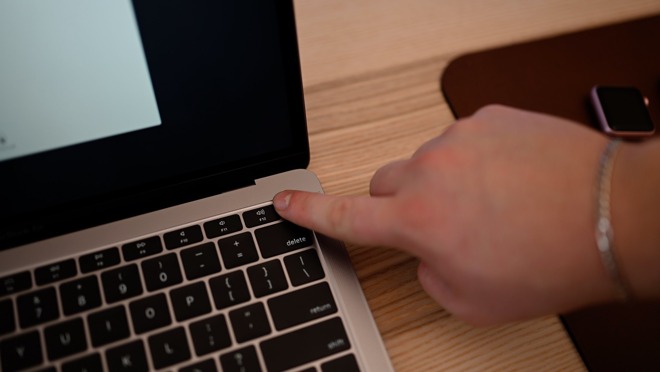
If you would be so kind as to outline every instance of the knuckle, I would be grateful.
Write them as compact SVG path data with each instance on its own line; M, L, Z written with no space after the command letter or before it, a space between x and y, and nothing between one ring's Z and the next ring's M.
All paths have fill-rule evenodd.
M487 113L481 113L479 111L470 117L462 119L455 125L455 129L465 135L472 137L481 130L483 126L487 119Z
M465 150L455 146L448 145L438 148L433 151L426 152L414 158L410 163L410 171L417 175L429 173L435 173L439 170L445 171L458 164L462 164L464 159L467 154Z
M477 117L494 115L497 114L508 111L510 109L509 108L503 105L499 104L489 104L487 105L482 107L475 112L473 116Z
M434 151L428 151L420 154L412 159L411 160L408 165L408 170L413 176L417 176L421 173L425 172L429 169L433 169L434 165L436 162L437 155L439 151L437 149Z
M369 188L370 194L378 193L378 191L382 189L385 185L387 181L387 175L390 170L391 166L389 164L378 169L373 175L371 179L369 184Z

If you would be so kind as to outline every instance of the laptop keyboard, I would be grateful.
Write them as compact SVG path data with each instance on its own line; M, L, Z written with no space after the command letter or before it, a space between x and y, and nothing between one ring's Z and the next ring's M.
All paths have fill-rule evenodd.
M160 233L0 278L0 364L3 371L29 370L64 371L143 371L154 369L189 371L248 371L300 369L307 371L358 371L356 359L327 279L311 232L281 219L270 204Z

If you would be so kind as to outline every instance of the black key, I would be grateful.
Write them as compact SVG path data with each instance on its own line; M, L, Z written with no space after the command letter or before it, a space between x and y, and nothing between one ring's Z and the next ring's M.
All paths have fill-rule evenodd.
M96 347L108 344L129 337L130 333L128 323L125 307L120 305L115 307L92 314L88 316L88 327L90 332L92 345Z
M209 282L215 305L218 310L222 309L242 303L247 301L251 298L245 277L242 271L236 271L231 273L212 278Z
M209 359L204 361L179 369L179 372L217 372L217 368L215 362L211 359Z
M29 293L18 297L17 302L20 327L25 328L52 320L57 319L59 315L58 305L57 301L55 288L51 287Z
M218 245L220 251L226 268L233 268L253 262L258 261L258 256L251 233L246 232L227 238L219 240Z
M29 271L26 271L14 274L0 278L0 297L29 289L32 287L32 279Z
M67 362L62 365L62 372L85 372L102 371L103 367L101 359L99 354L95 353L84 357Z
M143 291L137 265L133 264L128 266L122 267L104 272L101 276L105 298L108 303L111 303L123 300L142 294Z
M191 356L184 328L180 327L175 329L151 336L148 339L149 346L151 351L152 360L153 364L156 369L164 368L184 361L190 359Z
M321 366L322 372L360 372L360 370L355 357L352 353L347 355L328 362L322 364Z
M84 326L82 319L77 318L72 320L64 322L45 328L44 332L47 352L49 360L55 360L84 351L87 347Z
M54 367L45 367L45 368L37 370L35 371L38 372L57 372L57 369Z
M193 280L205 276L219 272L221 267L216 248L213 243L208 243L183 250L180 254L187 280Z
M224 315L221 314L216 316L192 323L190 326L190 330L196 354L200 356L231 346L231 341L226 320Z
M248 228L257 226L280 220L281 218L276 212L272 204L267 206L263 207L244 212L242 215L246 225Z
M42 352L39 334L36 330L29 333L23 334L4 340L0 343L0 363L2 371L16 371L39 365L43 362Z
M37 285L42 285L51 283L73 277L77 274L77 272L75 260L71 259L59 262L40 267L35 270L35 277Z
M298 286L321 279L325 276L324 272L316 251L313 249L287 256L283 259L290 279L293 286Z
M267 334L271 332L270 326L267 317L263 303L258 302L230 312L229 315L234 333L238 342L244 342Z
M277 259L257 265L253 266L247 269L248 276L249 276L253 291L256 297L261 297L284 290L289 287L288 286L281 264Z
M350 349L350 343L346 334L342 321L338 318L334 318L311 326L297 330L293 332L261 342L260 347L268 370L275 370L279 371L288 369L346 350Z
M148 367L143 343L140 339L127 344L122 345L106 351L106 359L110 372L135 372L148 371Z
M262 228L255 231L256 238L259 245L262 256L266 258L274 256L306 247L310 246L314 243L312 231L285 221L284 222Z
M76 280L60 285L60 294L62 301L63 311L65 315L69 315L101 306L101 299L97 276L89 276L84 278Z
M11 300L0 301L0 336L14 331L16 327L15 320L13 305Z
M326 283L320 283L313 286L309 287L268 300L268 304L274 323L276 329L280 330L326 316L337 312L337 308L328 284Z
M88 273L94 271L111 267L116 265L120 263L120 259L119 250L115 247L81 256L79 260L80 268L82 273Z
M163 293L159 293L150 297L134 301L129 306L135 332L139 334L163 327L171 324L171 318L168 307L166 297Z
M204 229L208 238L211 239L217 237L222 236L236 232L242 230L242 224L239 215L231 215L225 217L204 223Z
M182 282L182 277L177 255L172 253L148 260L143 261L141 265L147 289L153 291L168 287Z
M205 284L202 282L198 282L187 286L175 289L170 292L170 296L177 321L183 321L189 319L208 313L212 310Z
M250 346L222 355L220 358L221 365L223 372L259 372L261 369L254 346Z
M125 260L129 261L150 256L161 252L163 249L160 237L155 236L133 242L122 245L122 250Z
M167 248L170 249L180 248L181 247L199 242L203 240L203 236L201 228L197 225L187 227L166 233L165 233L163 237Z

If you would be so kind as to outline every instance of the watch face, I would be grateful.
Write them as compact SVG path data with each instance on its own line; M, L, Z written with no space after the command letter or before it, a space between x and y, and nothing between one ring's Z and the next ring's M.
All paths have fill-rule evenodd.
M616 133L621 132L627 132L645 134L652 133L655 128L645 103L643 95L638 89L631 87L596 87L594 93L598 111L598 106L600 106L599 116L604 128Z

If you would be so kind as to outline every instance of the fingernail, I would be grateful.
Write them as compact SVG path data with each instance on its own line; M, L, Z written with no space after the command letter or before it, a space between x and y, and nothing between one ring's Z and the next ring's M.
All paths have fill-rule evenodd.
M291 197L291 192L288 192L284 191L286 192L281 192L276 195L273 200L273 204L276 209L282 211L287 209L289 205Z

